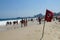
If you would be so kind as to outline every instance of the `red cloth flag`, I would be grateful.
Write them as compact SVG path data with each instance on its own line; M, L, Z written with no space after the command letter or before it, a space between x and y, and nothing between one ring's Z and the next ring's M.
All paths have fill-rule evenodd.
M51 21L53 18L53 12L49 10L46 10L45 21L50 22L51 22Z

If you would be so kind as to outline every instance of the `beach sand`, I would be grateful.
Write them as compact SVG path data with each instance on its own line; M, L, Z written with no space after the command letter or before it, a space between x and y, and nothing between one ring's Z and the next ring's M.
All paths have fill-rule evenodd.
M8 30L7 30L0 32L0 40L40 40L40 39L42 35L43 24L44 26L43 22L42 24L38 24L37 22L30 22L29 21L28 26L20 28L22 27L20 27L21 25L20 24L16 25L13 25L9 26L11 25L5 26L4 25L4 29L6 27L8 27ZM42 40L60 40L60 23L56 21L52 21L54 22L46 22L45 25L44 36Z

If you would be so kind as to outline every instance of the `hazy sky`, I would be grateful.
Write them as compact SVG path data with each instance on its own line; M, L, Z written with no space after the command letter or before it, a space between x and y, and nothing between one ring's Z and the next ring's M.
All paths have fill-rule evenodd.
M40 13L45 14L46 9L48 9L54 12L59 12L60 10L60 0L0 0L0 18L6 18L15 17L28 16L32 16Z

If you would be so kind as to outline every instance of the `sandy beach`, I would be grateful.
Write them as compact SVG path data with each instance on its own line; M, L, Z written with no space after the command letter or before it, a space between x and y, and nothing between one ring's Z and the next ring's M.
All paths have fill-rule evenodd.
M3 27L8 29L9 30L1 31L0 34L0 40L40 40L41 36L42 36L42 32L43 26L44 25L42 21L42 24L37 24L39 23L35 21L33 22L28 22L28 26L24 27L22 27L22 29L20 24L16 25L11 25L5 26ZM46 22L45 25L44 36L42 40L60 40L60 23L56 21L52 21L54 22ZM1 26L1 28L2 28L2 27Z

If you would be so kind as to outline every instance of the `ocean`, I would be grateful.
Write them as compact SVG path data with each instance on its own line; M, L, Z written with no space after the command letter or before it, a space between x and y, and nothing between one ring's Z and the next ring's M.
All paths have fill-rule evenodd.
M0 32L3 31L7 31L9 29L7 28L11 29L8 27L4 27L6 26L6 22L9 22L18 21L19 24L21 20L21 18L6 18L2 19L1 17L0 22ZM13 25L13 24L12 23L12 25Z
M18 23L22 20L19 18L6 18L2 19L1 17L0 22L0 26L5 26L7 21L8 22L18 21Z
M16 18L0 18L0 26L2 26L6 25L6 22L9 22L18 21L18 24L20 22L22 18L25 18L23 19L28 18L28 19L31 18L29 19L34 18L36 17L18 17Z

